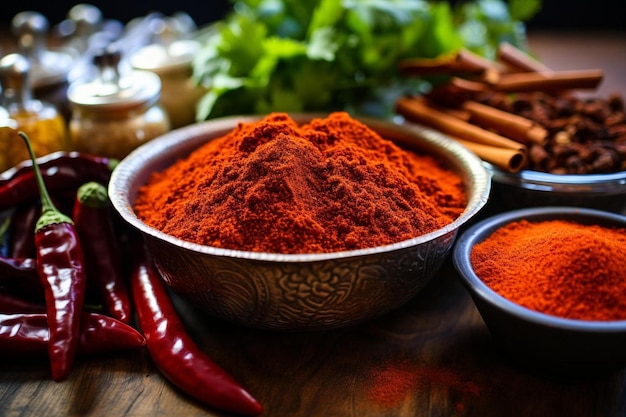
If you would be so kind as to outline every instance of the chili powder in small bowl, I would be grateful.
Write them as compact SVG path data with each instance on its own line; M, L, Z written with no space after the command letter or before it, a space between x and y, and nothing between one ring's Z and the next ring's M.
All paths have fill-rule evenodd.
M215 119L172 131L138 148L121 161L113 173L109 187L110 198L123 219L143 234L150 254L166 283L176 292L219 318L253 327L280 330L302 330L335 328L364 321L393 310L415 296L431 279L447 257L460 227L474 217L487 201L490 188L489 175L478 157L439 132L373 119L356 119L342 112L325 115L291 115L276 113L264 116L240 116Z
M458 239L453 254L453 262L461 280L469 292L485 323L496 341L515 362L543 371L588 371L603 370L626 365L626 259L626 216L590 208L552 206L521 209L492 216L469 227Z

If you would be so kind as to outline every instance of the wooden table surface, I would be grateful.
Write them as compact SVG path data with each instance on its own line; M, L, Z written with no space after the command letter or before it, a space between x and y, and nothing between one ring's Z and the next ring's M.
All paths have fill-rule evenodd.
M246 387L264 406L266 417L480 416L523 416L614 417L626 415L626 371L622 369L592 377L561 377L544 375L518 366L498 349L467 293L458 280L452 264L448 261L429 286L404 307L381 318L355 327L316 333L276 333L246 329L208 318L177 298L177 306L190 332L204 350ZM69 379L61 383L51 381L46 360L16 361L4 357L0 362L0 416L228 416L191 400L163 378L151 363L146 350L79 360ZM531 46L543 61L555 69L603 68L608 76L598 95L613 91L626 92L626 35L529 34Z

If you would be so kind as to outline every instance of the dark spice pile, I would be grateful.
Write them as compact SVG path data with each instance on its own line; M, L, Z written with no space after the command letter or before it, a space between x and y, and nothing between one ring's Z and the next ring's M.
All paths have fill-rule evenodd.
M524 117L533 121L545 128L548 132L546 144L532 144L529 148L528 169L556 174L584 174L618 172L626 169L626 116L623 98L620 94L613 94L606 98L584 98L573 95L553 95L535 91L512 94L493 92L476 97L477 101Z
M510 171L525 169L556 174L604 174L626 170L626 113L622 94L614 93L606 97L593 97L579 93L593 91L602 82L604 75L601 70L554 71L521 50L507 43L499 45L497 60L491 61L464 49L454 55L428 59L408 59L401 62L398 69L407 76L435 76L431 91L423 95L421 103L411 96L398 100L397 111L409 120L429 125L465 142L469 141L480 146L472 149L484 160L502 168L507 168L507 157L503 157L503 148L512 148L505 141L514 141L514 148L523 154L523 162ZM516 124L522 133L521 137L514 137L510 130ZM486 139L495 133L499 135L498 144ZM482 135L468 135L477 128L483 129ZM535 128L539 128L540 136L529 134ZM439 123L442 119L451 117L452 121ZM476 105L484 107L476 115ZM491 149L485 150L484 145L489 145Z

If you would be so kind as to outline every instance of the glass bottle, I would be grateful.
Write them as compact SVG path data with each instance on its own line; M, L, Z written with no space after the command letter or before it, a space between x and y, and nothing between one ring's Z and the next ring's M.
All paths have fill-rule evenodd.
M29 78L31 67L30 61L20 54L13 53L5 56L0 61L0 83L2 91L2 104L6 112L5 117L11 120L0 123L2 125L10 125L27 134L31 141L34 152L37 157L43 156L56 151L69 150L68 134L65 120L55 106L47 102L39 100L33 98ZM15 130L4 128L0 130L0 172L30 158L28 152L22 141L16 134Z
M31 64L30 73L30 82L33 96L37 99L50 103L59 111L66 121L70 118L70 110L67 98L67 89L71 79L81 76L82 67L78 65L75 58L67 51L47 49L46 42L49 26L48 21L41 13L33 11L19 12L11 21L11 30L17 38L17 52L29 60Z
M149 71L127 71L121 74L119 68L121 57L119 52L105 50L95 54L94 61L98 75L92 80L78 81L71 84L68 90L68 95L72 108L72 116L69 126L72 143L76 150L97 155L121 159L137 147L170 130L170 122L167 114L159 104L161 85L159 77Z
M154 42L139 49L131 55L130 62L134 69L151 71L159 76L162 84L161 97L161 104L168 114L173 128L185 126L196 121L196 107L200 98L206 93L206 89L198 85L193 78L192 61L200 46L199 42L191 39L184 39L173 19L162 19L157 23L152 24Z

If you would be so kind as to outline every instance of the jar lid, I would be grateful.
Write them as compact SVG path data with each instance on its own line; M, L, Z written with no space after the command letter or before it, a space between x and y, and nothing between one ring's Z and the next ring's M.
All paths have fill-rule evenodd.
M158 73L174 71L190 67L195 54L199 48L199 43L194 40L188 40L178 40L166 45L157 43L148 45L141 48L131 56L130 61L132 66L137 69L146 70Z
M29 60L20 54L16 53L12 53L5 56L0 59L0 90L5 98L10 97L13 99L23 99L30 96L30 74L32 66Z
M11 29L18 39L18 51L32 62L30 73L31 84L33 88L48 86L61 83L67 81L68 75L74 63L74 59L70 54L60 51L50 50L46 48L46 37L49 25L47 19L41 13L33 11L25 11L17 14L13 19L11 23Z
M128 71L120 74L118 68L120 57L119 53L107 53L95 55L94 61L99 72L93 80L85 81L77 81L69 85L67 94L71 103L94 110L111 110L151 104L159 99L161 91L161 81L157 75L149 71L137 70Z
M32 85L35 88L57 84L67 81L70 71L75 63L73 57L66 53L56 51L46 50L40 52L32 63L31 75Z
M14 120L10 118L10 113L5 108L0 106L0 128L7 127L17 128L17 124Z

